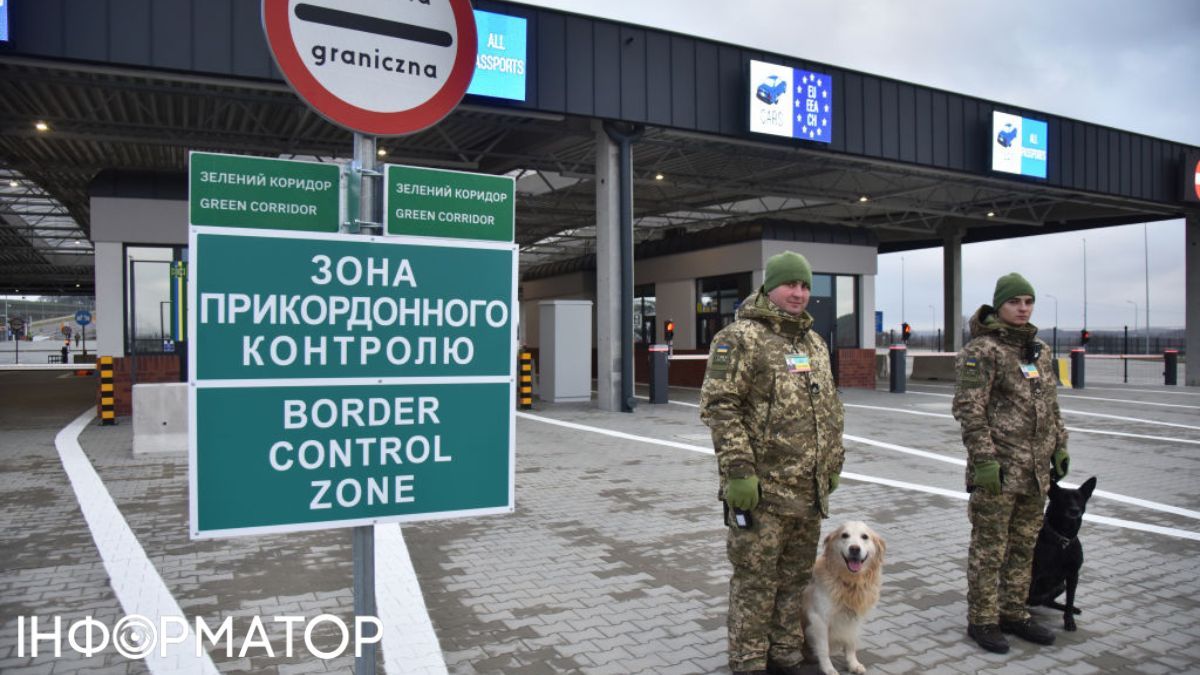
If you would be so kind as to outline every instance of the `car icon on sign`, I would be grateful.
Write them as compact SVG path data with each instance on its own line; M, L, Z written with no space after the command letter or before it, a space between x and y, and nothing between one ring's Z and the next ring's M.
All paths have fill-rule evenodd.
M998 134L997 139L998 144L1006 148L1011 146L1018 132L1012 123L1006 123L1001 129Z
M766 80L757 87L756 97L760 100L768 104L773 105L778 102L779 98L786 90L787 86L787 82L779 79L778 75L769 75Z

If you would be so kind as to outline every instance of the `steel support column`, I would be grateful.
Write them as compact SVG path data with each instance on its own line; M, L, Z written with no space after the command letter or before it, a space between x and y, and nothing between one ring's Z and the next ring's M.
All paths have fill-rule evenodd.
M1185 222L1185 338L1186 360L1184 381L1186 386L1200 386L1200 213L1188 213Z
M943 299L944 311L943 324L944 328L942 350L948 352L958 352L962 347L962 240L965 232L963 228L954 227L942 229L943 243Z
M598 406L602 411L621 411L621 340L619 316L620 281L619 218L619 148L603 130L601 121L593 123L596 133L596 157L595 182L596 204L596 334Z

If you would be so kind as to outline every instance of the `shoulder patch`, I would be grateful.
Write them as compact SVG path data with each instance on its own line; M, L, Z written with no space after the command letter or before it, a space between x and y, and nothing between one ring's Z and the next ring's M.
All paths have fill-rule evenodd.
M715 379L727 379L735 363L736 355L732 345L726 342L719 342L713 346L707 366L706 378Z
M962 366L959 370L957 381L959 386L963 388L975 388L983 386L986 382L987 378L984 367L980 360L976 357L967 357L963 359Z

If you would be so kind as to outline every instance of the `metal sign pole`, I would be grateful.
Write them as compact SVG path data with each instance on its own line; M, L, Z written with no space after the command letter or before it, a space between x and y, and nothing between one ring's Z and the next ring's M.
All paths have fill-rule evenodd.
M351 181L359 186L358 218L351 221L351 229L361 234L382 234L382 222L376 217L383 212L378 203L383 189L377 189L376 180L381 174L375 168L376 138L355 132ZM376 616L374 548L374 525L353 527L354 610L356 616ZM371 642L363 645L362 653L355 657L355 675L376 675L376 642Z

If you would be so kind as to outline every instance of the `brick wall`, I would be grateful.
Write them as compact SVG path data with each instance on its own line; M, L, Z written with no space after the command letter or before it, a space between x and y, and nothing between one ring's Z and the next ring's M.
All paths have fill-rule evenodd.
M876 385L875 360L875 349L838 349L836 356L838 360L838 387L845 387L874 389ZM705 359L695 360L674 360L670 362L668 381L670 386L698 388L702 385L707 363ZM635 382L645 384L649 382L649 351L645 344L635 344ZM674 354L707 354L707 350L676 350ZM534 355L534 372L540 372L537 361L538 348L528 350ZM596 350L592 349L592 377L596 378Z
M137 357L137 383L180 382L180 357L176 355L143 355ZM132 358L124 357L113 358L114 373L115 415L120 416L128 416L132 414L131 375L130 370ZM97 410L99 410L99 390L97 390Z
M852 349L845 348L837 350L838 368L838 387L865 388L874 389L876 380L875 375L875 351L871 349Z

